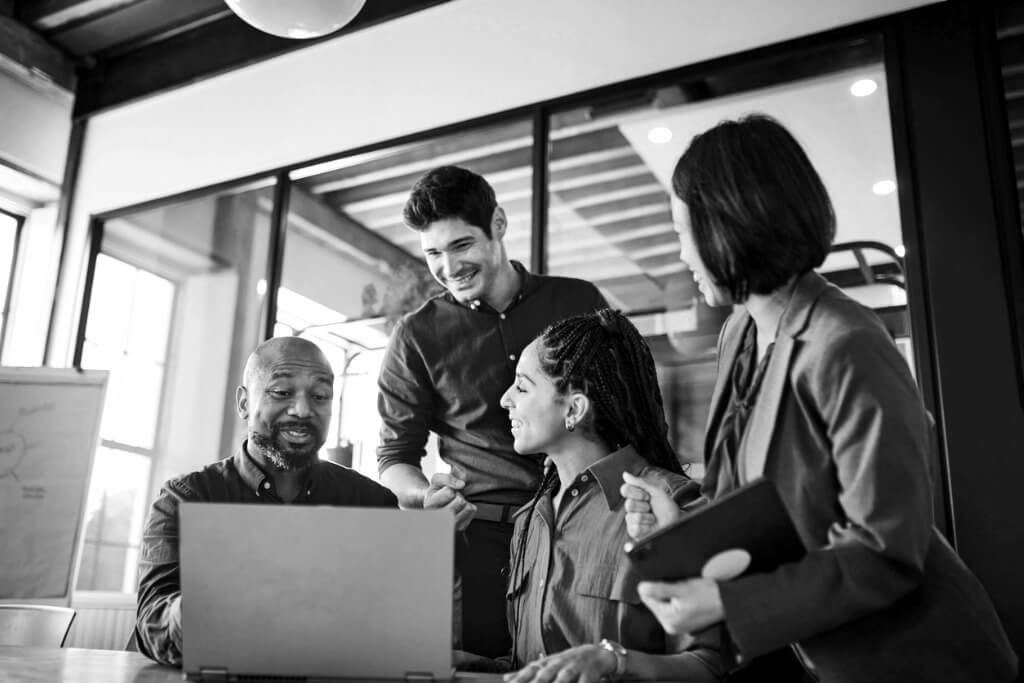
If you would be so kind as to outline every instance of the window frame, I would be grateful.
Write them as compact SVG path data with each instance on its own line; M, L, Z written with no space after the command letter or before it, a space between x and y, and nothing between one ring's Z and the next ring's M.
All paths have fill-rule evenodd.
M2 302L0 302L2 319L0 323L0 355L2 355L6 342L9 325L13 295L19 261L19 251L26 217L0 208L0 214L7 216L15 221L15 235L12 247L10 269L8 276L6 292Z
M163 362L153 441L154 445L150 448L123 443L115 440L99 437L98 447L148 457L149 469L142 495L148 499L153 486L160 454L160 446L166 421L165 416L167 404L167 378L173 369L174 357L174 342L173 325L169 325ZM96 228L90 247L89 273L79 333L77 338L73 366L80 369L86 340L87 318L97 260L101 254L147 273L152 272L118 255L105 254L101 249L103 228L101 223ZM86 537L85 523L83 519L81 545L83 551L79 553L75 576L76 583L81 575L81 564L86 545L123 548L127 550L138 550L142 544L114 542L102 540L91 541ZM178 286L172 282L174 289L170 307L172 322L179 305L179 295ZM126 591L114 591L95 589L78 589L77 585L72 588L74 593L123 593ZM95 471L94 465L90 470L90 489ZM153 273L159 277L165 276Z

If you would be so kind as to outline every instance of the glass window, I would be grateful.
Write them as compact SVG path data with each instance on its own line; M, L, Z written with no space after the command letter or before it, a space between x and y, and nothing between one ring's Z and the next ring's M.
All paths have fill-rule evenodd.
M550 273L585 278L599 285L611 305L630 313L655 352L671 430L680 456L700 473L703 435L715 374L714 352L719 329L729 310L707 308L679 257L670 211L671 176L675 163L694 136L721 121L760 111L775 117L795 134L821 175L834 204L838 225L834 249L821 269L823 275L881 314L895 337L907 340L909 332L902 262L903 242L895 186L895 169L885 77L879 40L858 40L842 46L815 47L800 53L773 57L771 61L728 66L680 81L632 92L625 92L553 115L550 123L547 264Z
M147 508L146 491L149 480L151 461L149 456L113 447L101 446L96 454L87 502L85 537L80 561L77 585L78 590L131 592L135 590L136 571L139 542Z
M262 337L273 187L265 183L112 218L103 223L79 351L81 367L110 370L101 425L101 439L91 479L77 590L135 590L137 553L148 505L164 480L231 455L241 442L245 430L234 409L235 391L245 359Z
M401 212L415 181L429 169L446 164L460 165L480 174L491 183L510 223L504 241L510 257L529 267L532 218L532 123L528 120L451 135L328 162L293 173L281 285L277 300L277 334L296 334L313 340L327 353L336 374L334 417L323 456L352 466L373 479L378 477L375 452L380 424L376 410L376 381L384 347L394 322L440 290L425 266L417 233L404 225ZM423 465L428 474L441 466L435 449L428 445L429 456Z
M146 495L162 394L168 333L174 297L174 286L170 281L101 253L95 264L90 312L81 358L81 367L108 370L109 376L100 430L101 444L94 463L87 506L85 537L78 581L78 590L129 591L133 589L138 545L145 512ZM141 343L138 331L144 324L152 328Z
M0 288L6 288L3 315L2 364L14 366L38 366L44 364L44 354L54 293L56 260L53 256L61 250L61 232L56 229L58 212L55 202L36 208L27 210L12 247L10 264L0 267ZM9 216L0 211L0 222L9 227ZM0 228L5 235L10 235L6 228Z
M174 299L174 285L169 281L100 253L94 272L92 304L80 364L85 367L110 370L100 437L106 440L147 450L154 447L169 329Z

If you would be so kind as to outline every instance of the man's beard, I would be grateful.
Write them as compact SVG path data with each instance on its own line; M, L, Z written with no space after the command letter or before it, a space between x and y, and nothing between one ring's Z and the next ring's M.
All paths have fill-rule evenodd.
M318 438L305 447L291 447L281 448L280 431L290 425L273 425L271 434L267 435L251 432L248 439L254 450L263 456L264 461L276 471L294 471L303 469L308 467L316 461L322 440ZM309 427L314 434L320 436L314 427Z

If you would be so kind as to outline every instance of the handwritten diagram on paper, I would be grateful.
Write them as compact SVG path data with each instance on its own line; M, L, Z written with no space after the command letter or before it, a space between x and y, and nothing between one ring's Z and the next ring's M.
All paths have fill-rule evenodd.
M0 368L0 599L60 598L68 595L91 465L96 446L107 373L35 368Z

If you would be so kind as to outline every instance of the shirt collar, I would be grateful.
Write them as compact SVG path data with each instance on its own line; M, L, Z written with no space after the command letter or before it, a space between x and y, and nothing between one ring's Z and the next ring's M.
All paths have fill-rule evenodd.
M636 451L633 446L628 445L611 453L592 465L588 469L600 486L610 511L616 509L622 502L620 488L623 484L622 473L627 472L639 476L642 470L649 465Z
M536 278L518 261L512 260L510 262L513 268L519 277L519 287L509 306L510 309L517 305L528 294L535 288L535 282ZM498 312L481 299L475 299L464 303L455 298L451 293L446 290L445 295L447 299L451 302L474 311Z
M263 490L263 483L270 481L269 477L253 458L247 453L247 441L244 441L234 455L233 460L235 467L243 481L259 495Z
M260 497L270 494L277 495L273 480L247 451L247 440L245 440L233 457L235 467L243 481ZM308 498L312 494L313 478L312 473L314 466L310 468L303 486L304 496Z

